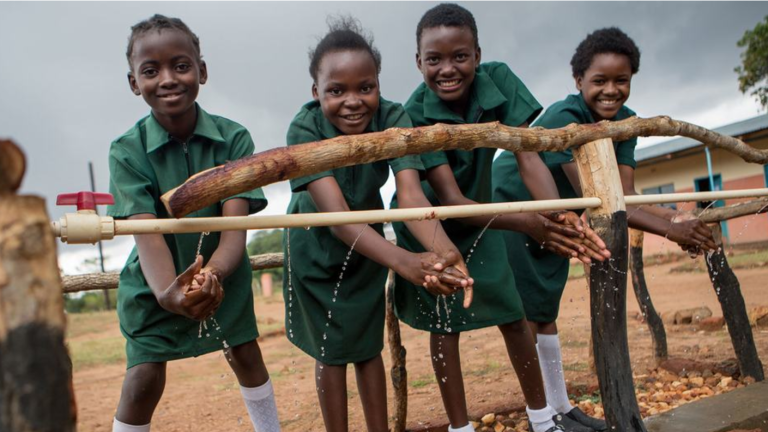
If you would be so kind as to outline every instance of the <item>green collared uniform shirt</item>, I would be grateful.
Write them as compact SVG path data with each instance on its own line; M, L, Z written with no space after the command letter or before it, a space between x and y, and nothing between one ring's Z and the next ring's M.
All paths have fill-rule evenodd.
M526 234L515 232L505 232L504 235L508 250L509 262L516 276L517 286L523 301L527 318L531 321L545 323L553 322L557 319L561 299L567 280L570 260L545 250ZM494 202L528 201L533 200L519 174L518 164L513 152L505 151L495 160L493 170ZM581 94L575 94L552 105L533 125L550 129L564 127L570 124L589 124L595 122L593 117ZM561 198L577 198L576 193L562 168L562 164L573 162L572 150L567 150L562 152L545 152L541 154L555 181ZM613 144L618 164L636 167L634 151L638 140L635 138ZM636 114L624 105L612 120L623 120Z
M448 296L440 300L421 287L414 286L401 277L397 277L395 304L398 317L412 327L435 333L451 333L513 322L524 317L513 274L507 262L506 251L500 231L488 230L477 241L484 229L451 219L442 222L443 228L468 262L470 274L475 280L473 305L468 309L463 309L461 295ZM455 113L432 91L423 83L416 89L405 106L416 127L439 123L458 124L482 123L498 121L506 125L515 127L533 120L541 110L541 106L518 77L504 63L493 62L480 65L472 85L470 103L464 117ZM457 150L435 152L421 155L426 170L445 164L449 165L464 196L480 203L489 203L492 197L492 164L496 148L479 148L471 151ZM425 249L408 231L403 223L394 223L399 245L414 252L421 252ZM427 197L433 205L441 205L429 183L423 180L422 186Z
M309 229L300 228L288 229L289 235L284 241L285 260L283 286L286 309L286 331L290 341L311 356L325 364L338 365L363 361L380 354L383 347L383 333L385 310L384 288L388 269L354 251L349 253L350 247L337 238L328 227L314 227ZM384 208L379 190L388 179L390 167L394 173L407 169L424 170L418 155L400 158L341 168L291 180L292 196L287 213L316 213L317 209L306 187L311 182L324 177L334 177L343 193L350 210L371 210ZM303 106L291 123L287 136L288 146L333 138L343 134L324 117L319 102L313 101ZM402 106L383 99L366 132L378 132L394 127L412 127L411 121ZM373 230L383 235L383 224L371 224Z
M108 214L116 218L126 218L132 215L147 213L162 218L170 218L159 198L166 192L178 186L196 173L252 154L255 148L250 135L243 126L222 117L210 115L198 106L198 117L193 136L185 143L176 140L150 115L142 119L127 132L112 143L109 154L110 180L110 192L115 196L115 204L108 207ZM208 328L199 335L199 322L167 311L159 305L142 272L136 247L134 247L121 273L118 292L118 314L121 331L126 339L127 368L146 362L159 362L201 355L223 348L225 344L235 346L254 340L258 335L254 312L251 285L252 276L247 253L244 249L241 262L235 271L223 281L225 296L222 304L213 317L206 322ZM176 274L180 274L194 262L200 234L165 234L164 238L172 255ZM247 199L251 214L260 211L268 204L260 188L230 198ZM206 264L218 246L220 234L213 232L204 238L200 252ZM197 211L186 217L210 217L222 215L222 202Z

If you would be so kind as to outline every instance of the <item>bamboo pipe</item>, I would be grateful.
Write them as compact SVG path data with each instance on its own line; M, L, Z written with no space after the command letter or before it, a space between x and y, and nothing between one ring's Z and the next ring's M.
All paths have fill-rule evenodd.
M379 223L383 222L434 219L461 218L482 215L593 208L601 206L601 199L594 197L570 199L548 200L438 207L300 214L269 216L166 219L138 220L114 220L102 217L98 232L103 234L109 231L102 239L110 239L115 235L128 235L162 233L170 233L174 234L219 231L331 226L359 223ZM625 200L627 205L641 205L702 200L700 201L768 196L768 188L727 191L661 194L626 196ZM91 243L99 240L93 237L81 238L75 235L63 234L62 225L70 227L71 232L86 231L74 229L78 222L78 214L67 214L61 221L52 223L54 234L67 243Z

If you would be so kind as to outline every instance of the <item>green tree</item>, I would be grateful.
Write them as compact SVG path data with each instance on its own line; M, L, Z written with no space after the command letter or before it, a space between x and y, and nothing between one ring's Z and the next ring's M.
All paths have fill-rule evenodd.
M255 233L247 243L247 248L249 256L271 253L283 252L283 229L277 229L275 230L260 230ZM263 270L253 272L253 278L259 280L263 272L269 273L273 274L276 284L276 289L280 289L283 272L283 268L276 268L274 269Z
M747 93L750 89L754 89L750 94L756 97L756 98L764 108L768 108L768 16L766 16L763 21L759 23L751 30L747 30L737 44L740 49L746 47L745 51L741 53L742 64L734 69L738 75L739 88L742 93Z

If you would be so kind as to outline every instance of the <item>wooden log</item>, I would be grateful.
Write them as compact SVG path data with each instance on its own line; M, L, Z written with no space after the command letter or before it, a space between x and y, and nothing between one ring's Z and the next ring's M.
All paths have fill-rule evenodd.
M706 257L707 268L723 312L742 376L751 376L757 381L763 381L765 377L762 363L758 356L744 300L740 288L739 282L729 265L722 244L722 232L719 224L714 224L712 229L716 244L720 247L718 251Z
M108 272L104 273L95 273L67 276L62 276L63 293L71 293L102 289L117 289L119 281L120 272ZM275 268L279 268L283 266L283 253L270 253L266 254L250 256L251 269L255 271Z
M630 229L630 263L632 275L632 282L634 291L642 314L648 326L651 335L654 358L657 364L668 358L668 349L664 325L661 318L655 309L648 290L644 274L643 255L643 246L644 234L641 230Z
M15 192L20 186L25 170L25 158L23 152L12 141L6 140L0 140L0 195Z
M56 246L43 199L31 196L18 196L13 193L20 183L24 171L22 154L10 141L0 144L0 174L3 191L0 195L0 430L10 432L67 432L75 430L76 411L71 376L71 364L64 341L66 319L63 310L60 278L56 260ZM17 165L20 159L22 166Z
M470 150L481 147L499 148L514 151L560 151L603 138L622 141L639 136L686 136L700 141L713 148L721 148L736 154L748 162L768 164L768 150L757 150L735 138L721 135L698 126L664 117L644 119L634 117L623 121L578 125L574 124L558 129L528 128L510 128L497 122L466 125L436 125L409 129L393 128L385 131L360 135L342 136L327 140L286 147L275 148L196 174L181 186L166 193L161 197L170 215L181 217L233 195L267 185L332 169L439 150L463 149Z
M573 150L584 196L596 196L602 199L603 205L587 211L589 221L593 229L605 242L612 255L609 261L593 263L589 278L592 337L596 370L607 423L610 430L618 432L645 432L634 390L633 376L630 361L627 334L626 302L628 243L627 217L620 177L611 139L601 139Z
M718 208L711 208L701 212L698 216L703 222L711 223L723 221L745 216L756 215L768 211L768 197L764 197L759 199Z
M390 356L392 364L390 373L393 386L395 399L393 432L405 432L406 428L408 395L407 390L406 349L402 344L399 321L395 314L394 305L395 274L393 270L389 270L386 288L386 321L389 349L390 347Z

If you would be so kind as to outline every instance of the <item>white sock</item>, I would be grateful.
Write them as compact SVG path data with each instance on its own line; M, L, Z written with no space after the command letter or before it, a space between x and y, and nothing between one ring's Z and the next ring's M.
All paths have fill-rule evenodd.
M241 386L241 392L252 423L256 432L280 432L280 427L272 383L270 379L266 383L258 387L250 388Z
M114 417L112 432L150 432L150 424L143 425L139 426L126 424L121 422Z
M472 425L468 423L467 425L459 428L453 428L453 427L449 425L448 430L448 432L474 432L475 430L472 426Z
M545 432L556 426L552 418L557 414L553 408L549 404L546 407L538 410L534 410L529 407L526 407L526 411L531 425L534 432Z
M559 338L557 334L553 335L537 334L538 341L537 348L542 375L544 383L547 402L559 413L565 414L573 408L569 400L564 376Z

